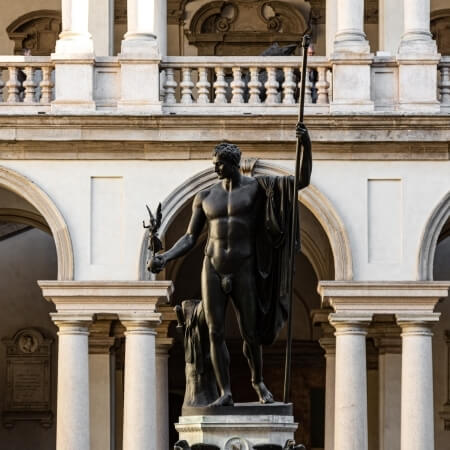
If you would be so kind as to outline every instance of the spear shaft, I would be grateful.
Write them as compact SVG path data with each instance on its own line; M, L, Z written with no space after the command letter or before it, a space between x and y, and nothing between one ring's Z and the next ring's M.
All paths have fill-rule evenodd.
M293 294L293 287L295 268L295 241L298 217L298 205L297 196L303 161L303 144L299 136L296 143L296 153L295 176L292 198L293 202L291 226L291 242L289 258L289 262L290 274L288 290L289 298L288 321L288 327L286 347L284 389L283 402L288 404L290 395L291 375L292 345L292 316ZM310 36L304 34L302 43L303 51L303 58L301 78L301 87L298 118L298 122L303 122L304 116L305 93L307 70L307 58L308 48L310 44Z

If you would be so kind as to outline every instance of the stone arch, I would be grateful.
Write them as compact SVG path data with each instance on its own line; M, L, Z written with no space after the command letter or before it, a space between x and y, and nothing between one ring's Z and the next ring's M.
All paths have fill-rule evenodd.
M60 11L48 10L37 10L21 16L11 23L7 28L7 33L10 40L14 41L14 55L22 55L24 49L29 49L33 56L47 56L54 52L56 41L61 30L61 26L62 20Z
M330 202L315 186L311 185L300 193L299 200L313 215L322 227L329 241L333 256L335 280L353 280L352 255L348 236L342 221ZM162 204L162 210L163 218L160 229L160 237L164 239L165 234L181 209L187 205L198 192L210 186L217 181L217 176L212 168L203 171L189 179L169 195ZM313 239L306 236L303 242L303 251L310 261L319 279L321 274L326 273L325 264L318 253ZM292 175L289 170L276 166L270 163L258 161L254 167L253 175ZM145 261L147 257L146 239L144 238L141 250L140 265L140 279L149 279L145 269Z
M448 192L442 200L436 206L430 216L423 231L419 252L418 263L418 269L417 280L433 280L433 265L436 247L440 236L443 230L450 234L450 230L444 230L444 228L450 219L450 192Z
M58 265L58 280L73 280L74 275L73 252L69 231L66 223L62 215L47 194L33 182L27 178L13 170L4 167L0 167L0 187L1 187L13 192L27 201L35 208L36 208L45 220L49 228L54 239L56 248Z

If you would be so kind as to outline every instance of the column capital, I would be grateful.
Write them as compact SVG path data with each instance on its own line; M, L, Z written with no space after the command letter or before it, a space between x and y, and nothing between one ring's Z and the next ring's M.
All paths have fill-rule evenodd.
M89 354L109 354L111 349L114 345L115 341L115 336L110 336L111 332L111 328L112 322L116 317L107 318L104 316L98 315L96 321L91 325L90 329L89 350Z
M125 328L125 336L132 334L152 334L156 335L156 328L161 322L161 313L138 313L140 314L133 313L119 313L119 319Z
M367 335L368 329L372 319L373 314L371 313L357 312L353 313L348 312L344 313L333 313L329 315L330 323L335 327L336 331L335 335Z
M432 329L435 322L439 321L441 313L417 314L409 313L411 314L397 314L396 317L398 325L402 328L402 337L409 336L433 336Z
M65 313L60 313L50 313L50 316L53 322L57 325L59 329L58 334L89 334L89 328L92 322L93 315L89 313L75 313L71 314Z

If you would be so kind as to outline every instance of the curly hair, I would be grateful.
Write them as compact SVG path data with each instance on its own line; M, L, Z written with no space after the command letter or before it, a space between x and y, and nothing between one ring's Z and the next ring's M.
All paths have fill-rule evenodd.
M236 167L240 167L241 151L237 145L227 142L222 142L215 147L213 151L213 156L216 156L236 166Z

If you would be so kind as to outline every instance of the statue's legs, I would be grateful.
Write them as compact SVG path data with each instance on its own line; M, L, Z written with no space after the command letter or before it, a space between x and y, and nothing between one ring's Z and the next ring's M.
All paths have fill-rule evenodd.
M224 293L222 289L220 276L213 267L208 257L205 257L202 272L201 282L202 292L202 297L206 321L209 331L211 355L211 359L220 393L220 397L210 406L224 406L233 404L231 393L229 369L230 361L229 354L225 343L224 330L226 309L228 300L228 296Z
M259 399L261 403L272 403L274 400L272 395L263 382L262 367L262 349L259 341L258 330L259 326L258 319L259 315L258 306L257 290L255 280L255 269L253 259L249 258L245 263L240 266L239 271L234 275L233 282L233 287L231 295L236 311L239 325L244 342L243 349L244 354L247 359L251 372L253 386L258 395Z

